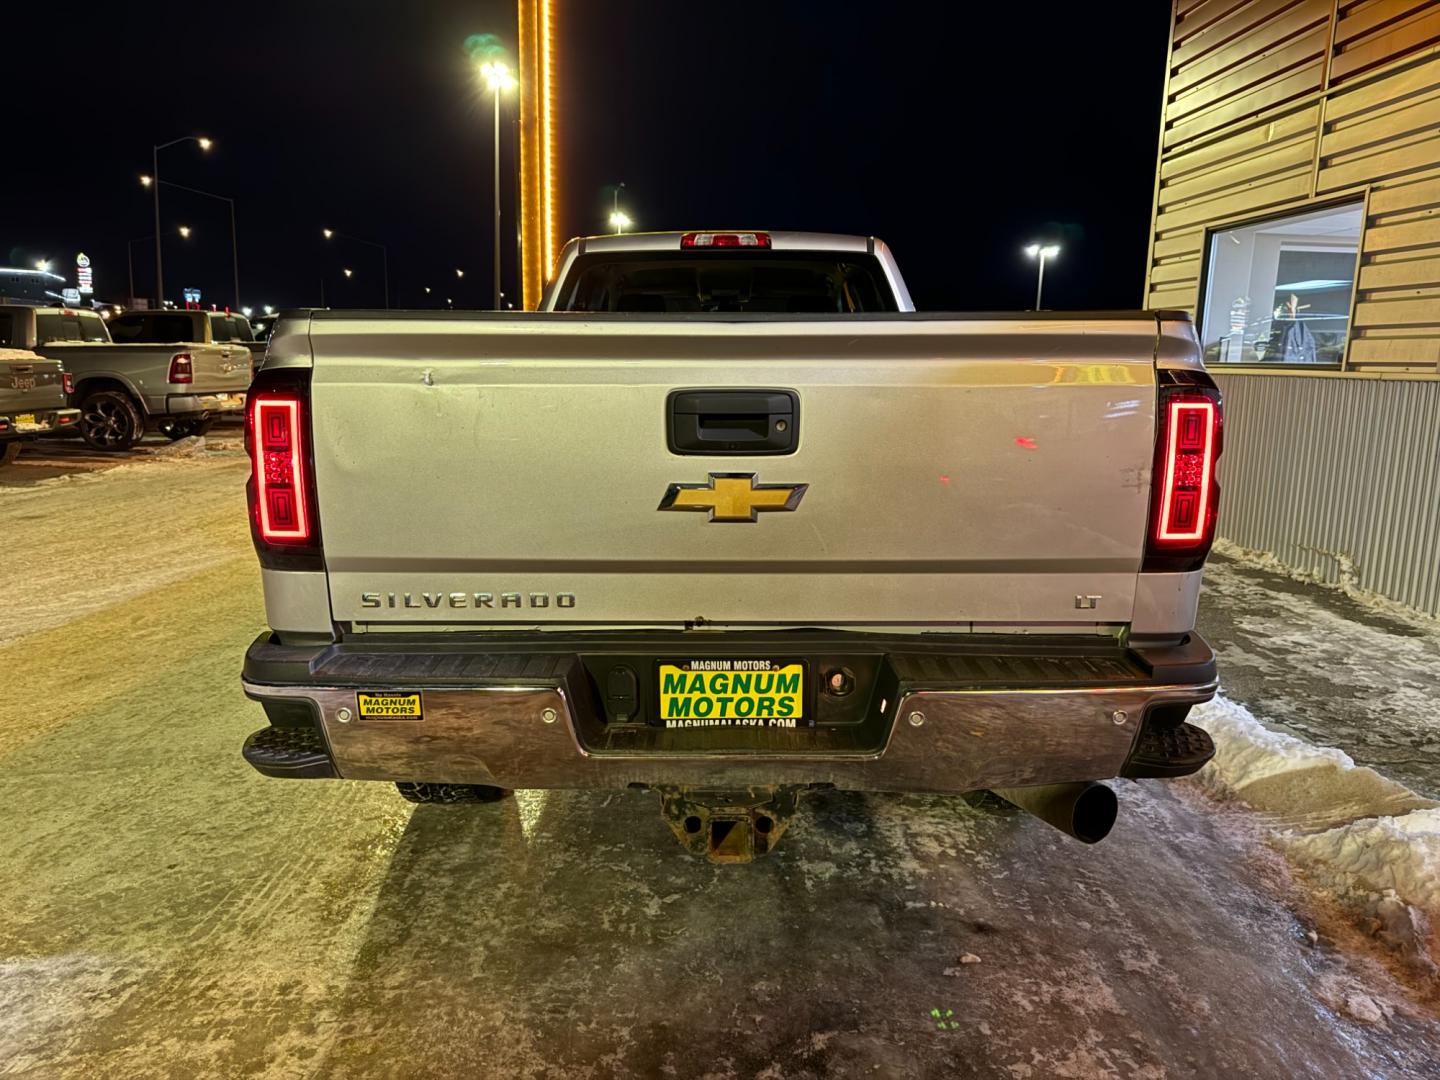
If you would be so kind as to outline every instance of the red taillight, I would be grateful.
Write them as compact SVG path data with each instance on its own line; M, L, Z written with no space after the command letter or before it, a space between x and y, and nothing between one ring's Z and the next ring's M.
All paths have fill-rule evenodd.
M307 460L302 441L304 401L296 395L268 394L251 398L249 419L256 518L260 538L267 543L305 544L311 541L310 509L307 498Z
M69 372L62 372L62 387L64 392L68 395L74 393L74 384L73 375Z
M682 235L681 249L700 248L771 248L770 234L766 232L741 232L731 233L709 232L690 232Z
M170 383L181 384L189 384L193 382L193 366L191 354L185 353L176 353L171 359L168 378Z
M1186 382L1160 386L1158 435L1152 487L1151 526L1144 569L1148 571L1189 571L1201 567L1214 539L1219 493L1215 467L1222 448L1223 415L1220 395L1206 377L1198 376Z

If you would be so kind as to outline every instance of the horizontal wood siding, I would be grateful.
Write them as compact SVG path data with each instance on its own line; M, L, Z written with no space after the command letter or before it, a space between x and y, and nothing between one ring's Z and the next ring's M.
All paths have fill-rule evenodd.
M1349 195L1368 200L1347 368L1400 372L1440 370L1440 2L1418 0L1177 0L1162 130L1146 300L1151 306L1195 309L1200 299L1206 229L1299 210Z

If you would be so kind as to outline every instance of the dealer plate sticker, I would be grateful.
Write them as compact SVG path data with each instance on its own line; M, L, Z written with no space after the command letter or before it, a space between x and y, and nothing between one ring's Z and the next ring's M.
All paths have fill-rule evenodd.
M747 727L793 728L804 724L804 665L799 662L765 659L696 659L658 664L660 718L666 728Z
M388 692L358 693L358 712L361 719L391 719L418 720L423 718L421 693Z

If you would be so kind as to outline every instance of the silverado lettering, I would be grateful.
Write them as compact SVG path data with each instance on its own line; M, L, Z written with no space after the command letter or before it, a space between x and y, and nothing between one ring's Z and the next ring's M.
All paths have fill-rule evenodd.
M465 593L461 592L427 592L398 594L394 593L362 592L360 596L360 606L367 609L386 608L418 608L422 607L437 608L443 604L451 608L494 608L497 594L488 592ZM528 606L535 608L551 607L552 595L547 593L528 593ZM558 608L574 608L577 601L574 593L558 593L553 595L554 606ZM520 593L501 593L502 606L512 607L521 606Z

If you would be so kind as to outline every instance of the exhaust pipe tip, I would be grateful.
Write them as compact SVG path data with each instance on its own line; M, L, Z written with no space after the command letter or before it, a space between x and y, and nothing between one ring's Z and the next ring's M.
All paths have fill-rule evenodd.
M1103 783L1089 782L993 790L995 794L1086 844L1094 844L1106 838L1115 823L1118 813L1118 801L1113 790Z

